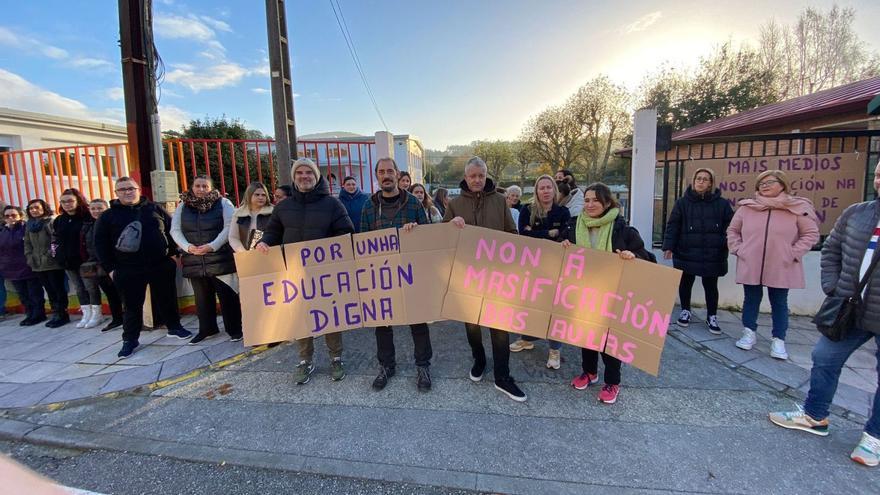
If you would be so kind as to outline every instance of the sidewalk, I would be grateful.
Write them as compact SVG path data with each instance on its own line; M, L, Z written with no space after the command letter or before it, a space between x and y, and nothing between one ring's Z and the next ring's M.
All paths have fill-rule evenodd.
M30 327L19 326L22 315L0 321L0 408L25 407L81 399L135 388L174 378L222 361L245 352L242 342L229 342L227 334L223 333L198 345L187 346L189 339L183 340L168 336L165 328L142 332L139 340L140 346L130 358L121 360L116 356L121 347L121 328L101 333L100 328L104 325L91 329L77 329L74 322L54 330L41 324ZM185 315L182 319L183 326L195 333L198 327L196 315Z
M514 403L494 389L490 370L478 384L467 379L472 357L460 322L431 323L433 389L427 393L416 392L412 341L408 328L396 328L397 373L381 393L369 388L376 373L375 337L371 328L344 333L344 355L348 376L340 382L331 382L326 345L318 338L315 351L316 371L307 385L297 386L292 380L298 357L296 344L284 344L230 365L163 388L119 395L112 400L81 401L49 412L43 408L10 410L0 422L0 437L50 445L137 453L206 463L206 470L228 465L412 483L498 493L606 494L676 492L719 493L880 493L880 469L867 469L848 458L862 431L864 419L839 407L833 407L831 435L825 438L775 427L766 419L769 411L792 410L802 392L756 371L774 374L777 366L804 382L807 371L797 365L773 361L757 350L736 355L731 339L712 337L697 324L685 332L673 331L666 344L659 378L625 366L621 396L614 406L597 402L598 386L578 392L568 382L580 369L580 351L564 345L561 370L546 369L547 343L537 342L536 349L511 355L511 373L529 396L527 403ZM100 479L81 487L101 492ZM733 315L726 315L728 330L734 332ZM484 331L484 346L489 349L488 333Z

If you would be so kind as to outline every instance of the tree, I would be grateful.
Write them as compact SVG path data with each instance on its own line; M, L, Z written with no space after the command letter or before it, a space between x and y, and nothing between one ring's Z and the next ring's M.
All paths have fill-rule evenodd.
M584 85L570 98L565 108L571 115L572 120L579 126L583 142L581 146L584 160L583 167L588 182L599 180L605 175L613 147L621 143L622 137L628 133L631 127L631 96L626 89L613 83L604 75L596 78Z
M504 170L514 162L513 148L510 142L497 140L498 141L478 141L474 143L474 154L483 159L487 165L489 175L494 178L497 183L501 180Z
M526 183L528 174L536 160L536 155L532 146L527 142L523 140L518 140L511 144L513 153L513 157L516 168L518 179L521 186Z
M185 166L183 173L189 183L194 175L208 175L213 179L218 189L224 189L233 201L239 200L249 181L260 180L269 187L277 181L277 177L269 167L270 153L273 165L278 165L268 143L244 142L248 140L270 139L257 130L248 129L237 119L230 119L225 116L193 120L179 133L165 133L176 139L211 140L232 140L236 142L191 141L164 143L164 151L168 158L168 153L173 152L176 167ZM179 162L182 153L183 163Z
M735 49L729 41L717 48L711 55L701 58L697 70L692 73L665 67L658 73L645 79L641 85L642 106L657 108L659 121L679 130L777 101L777 96L772 87L774 74L771 69L761 64L758 52L746 46Z
M546 109L528 121L523 130L522 135L523 141L529 145L538 160L546 163L551 169L568 168L583 158L584 153L583 128L576 122L568 108L557 106Z
M778 99L782 100L857 81L880 74L880 57L876 52L870 53L852 28L856 10L835 5L826 12L810 7L801 12L796 23L790 26L781 25L771 19L761 27L759 38L759 57L762 67L774 72L773 88Z

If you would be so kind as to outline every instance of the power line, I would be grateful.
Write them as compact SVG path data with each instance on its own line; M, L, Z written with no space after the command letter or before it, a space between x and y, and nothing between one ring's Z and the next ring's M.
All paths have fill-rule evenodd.
M368 82L361 64L355 47L343 15L341 6L337 0L334 5L334 0L330 0L331 7L348 48L353 61L363 83L366 91L379 118L386 131L388 131L388 127L380 110L371 88Z

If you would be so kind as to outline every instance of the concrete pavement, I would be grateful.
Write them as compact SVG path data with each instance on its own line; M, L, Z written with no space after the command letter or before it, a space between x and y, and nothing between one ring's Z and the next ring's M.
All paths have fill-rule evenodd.
M774 364L804 370L792 363L763 362L766 355L757 350L725 358L725 342L695 325L685 332L675 331L667 342L659 378L625 367L620 401L612 407L596 402L597 388L576 392L567 383L579 370L579 350L565 347L561 371L546 370L546 344L511 357L512 372L530 397L525 404L514 403L493 389L490 375L475 385L466 376L472 360L460 323L432 323L434 389L429 393L417 393L409 329L397 329L398 373L382 393L369 388L376 371L374 334L369 329L345 333L345 355L349 376L341 382L331 382L326 349L320 341L316 349L317 372L306 386L293 385L292 369L297 360L295 345L285 344L226 367L149 393L127 394L111 400L86 401L57 410L18 410L7 413L0 425L2 436L26 441L165 456L199 462L397 482L504 493L646 493L683 491L705 493L816 493L848 491L871 494L880 491L880 470L864 468L847 457L860 436L863 416L836 406L831 437L824 438L777 428L767 421L768 411L792 409L803 391L758 372Z

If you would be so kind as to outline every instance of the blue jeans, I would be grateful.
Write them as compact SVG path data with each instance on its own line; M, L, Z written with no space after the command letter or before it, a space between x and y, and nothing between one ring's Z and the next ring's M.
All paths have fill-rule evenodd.
M878 360L877 371L880 378L880 335L875 335L860 329L851 329L843 341L833 342L822 335L811 353L813 365L811 370L810 387L804 406L804 410L812 419L822 420L828 416L830 405L835 394L842 368L849 357L852 353L872 338L874 339L878 349L876 353ZM880 438L880 384L875 392L871 411L871 415L865 427L865 432L876 438Z
M771 307L772 323L772 336L784 340L788 327L788 307L787 300L789 289L767 287ZM757 329L757 320L762 299L764 286L760 285L743 285L744 291L744 300L742 314L742 322L744 327L756 331Z
M557 350L561 349L562 345L562 341L548 340L548 344L550 349ZM525 341L532 342L540 340L544 340L537 337L522 335L521 338Z
M7 291L5 285L5 279L0 275L0 315L5 315L6 313Z

